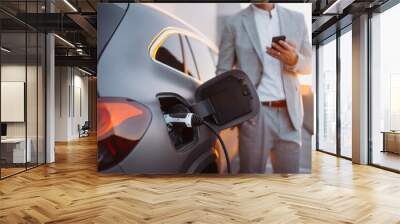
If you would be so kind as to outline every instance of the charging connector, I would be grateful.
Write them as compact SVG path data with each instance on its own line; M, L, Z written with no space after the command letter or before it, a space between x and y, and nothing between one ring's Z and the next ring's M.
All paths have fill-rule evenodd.
M202 125L205 125L217 138L220 142L222 146L225 155L227 166L227 170L229 175L231 173L230 160L228 152L224 143L222 139L218 133L212 126L211 124L206 121L204 121L201 117L196 114L192 113L173 113L169 114L165 114L164 117L165 121L172 129L174 125L181 125L183 124L187 127L194 127Z
M193 113L174 113L172 114L165 114L164 117L165 121L168 125L181 124L183 124L182 123L186 125L186 127L192 127L192 121Z

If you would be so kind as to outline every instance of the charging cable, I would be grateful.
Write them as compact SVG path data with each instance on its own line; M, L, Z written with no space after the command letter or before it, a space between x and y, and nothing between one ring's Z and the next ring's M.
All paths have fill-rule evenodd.
M226 161L228 174L232 173L231 172L230 162L229 155L223 140L222 139L218 133L212 126L209 122L205 121L199 116L197 114L191 113L173 113L171 114L166 114L165 113L164 118L167 124L171 126L176 125L174 124L180 125L184 124L187 127L194 127L202 125L205 125L217 138L222 146L224 153Z

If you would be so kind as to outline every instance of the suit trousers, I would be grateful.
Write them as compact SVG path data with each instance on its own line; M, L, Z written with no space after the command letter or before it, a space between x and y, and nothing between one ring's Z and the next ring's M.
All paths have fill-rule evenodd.
M299 171L300 154L301 146L301 129L298 130L294 128L291 121L286 107L281 108L262 106L258 115L240 125L239 147L240 165L240 173L265 173L268 158L270 155L274 174L275 173L298 173Z

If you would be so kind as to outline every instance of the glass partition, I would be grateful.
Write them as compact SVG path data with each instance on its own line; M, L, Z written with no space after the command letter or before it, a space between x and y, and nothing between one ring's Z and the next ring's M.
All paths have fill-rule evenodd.
M348 158L352 158L352 35L351 26L349 31L341 35L340 40L340 140L341 145L340 148L340 155Z
M319 46L318 51L318 68L319 66L318 73L319 77L318 78L319 91L318 102L318 145L318 149L327 152L336 154L336 138L337 134L336 115L336 95L337 97L336 82L337 77L336 68L336 38L324 44Z
M28 160L27 165L28 168L33 167L37 165L37 141L37 120L37 107L37 103L38 94L37 96L38 88L37 89L38 69L37 44L38 38L37 33L33 32L27 32L27 79L26 83L27 89L26 107L27 119L27 150L30 151Z
M371 86L371 95L370 102L371 106L370 117L371 124L370 127L372 146L370 157L372 164L395 170L400 171L400 101L398 97L400 94L400 71L398 55L400 51L400 34L396 28L400 19L400 5L397 5L384 12L373 16L371 20L372 38L371 55L372 59Z
M6 2L0 2L0 7L8 11L9 13L0 12L0 19L9 21L6 23L0 22L0 45L1 49L0 66L1 95L0 100L1 141L0 148L0 178L4 178L11 175L21 172L45 162L45 56L45 35L34 28L16 19L13 15L27 12L32 13L43 12L44 1L8 1Z
M38 33L38 56L37 73L38 71L37 80L37 103L38 101L37 110L37 159L38 165L45 163L46 154L45 147L45 123L45 102L46 96L45 97L46 90L45 92L46 87L45 80L46 82L45 75L46 56L45 47L46 41L44 33Z
M30 162L30 151L26 150L27 146L26 142L27 138L26 133L26 112L25 108L27 71L26 60L27 60L26 33L22 32L4 33L4 31L1 35L2 54L1 59L1 121L2 128L1 147L1 159L2 163L1 170L2 178L26 170L26 161Z

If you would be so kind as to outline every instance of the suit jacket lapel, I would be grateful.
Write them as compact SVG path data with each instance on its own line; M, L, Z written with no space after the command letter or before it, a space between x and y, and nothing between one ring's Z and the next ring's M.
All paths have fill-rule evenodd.
M287 40L289 37L288 38L289 31L288 33L289 24L285 24L285 22L287 19L287 18L284 14L285 12L281 7L276 4L275 5L277 12L279 20L280 31L280 35L282 35L286 36Z
M288 35L289 34L287 28L288 30L288 25L284 23L287 19L286 15L283 14L285 13L283 9L277 4L275 4L275 5L277 12L279 20L280 31L280 35L282 35L286 36L286 40L289 38ZM281 66L282 75L284 90L286 87L286 82L287 76L283 74L285 70L284 69L284 65L281 63L280 62ZM286 95L286 90L285 93Z
M254 18L253 10L250 5L244 12L242 15L243 15L242 22L243 20L243 24L251 42L261 62L263 61L262 58L262 52L263 54L260 44L260 42L256 26Z

